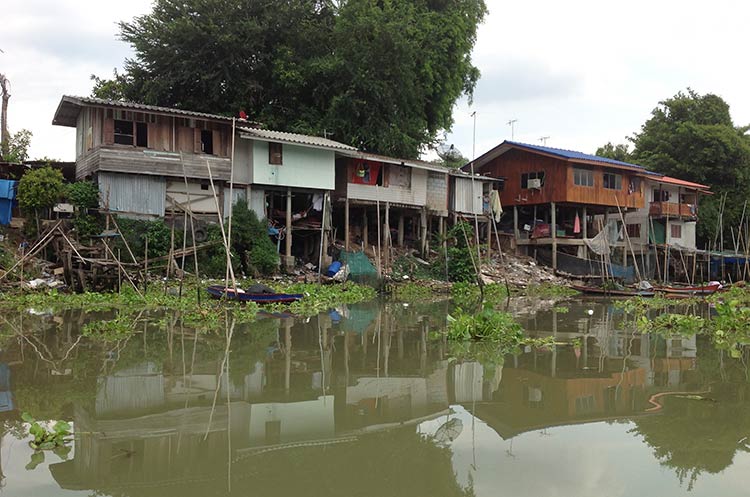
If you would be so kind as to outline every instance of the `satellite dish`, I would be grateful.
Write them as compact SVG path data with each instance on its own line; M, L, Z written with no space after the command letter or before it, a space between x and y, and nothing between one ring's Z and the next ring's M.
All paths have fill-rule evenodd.
M463 426L461 419L457 418L453 418L448 421L439 427L435 433L434 438L438 443L448 443L454 441L460 434L462 432Z
M440 158L446 161L456 161L462 159L463 155L453 144L449 145L443 142L437 145L435 149L437 153Z

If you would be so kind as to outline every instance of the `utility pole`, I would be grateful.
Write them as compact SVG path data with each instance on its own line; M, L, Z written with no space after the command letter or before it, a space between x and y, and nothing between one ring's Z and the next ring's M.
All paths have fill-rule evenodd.
M473 134L472 153L472 162L476 157L475 149L476 135L476 111L472 112L471 117L473 117Z
M511 140L514 140L514 126L518 119L512 119L507 122L507 123L511 128Z

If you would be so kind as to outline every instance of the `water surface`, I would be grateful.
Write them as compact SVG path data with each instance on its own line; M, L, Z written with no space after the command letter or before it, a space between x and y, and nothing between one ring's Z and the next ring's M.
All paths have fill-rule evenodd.
M144 319L133 336L108 341L80 336L81 327L89 320L107 318L107 314L25 312L3 314L0 342L0 387L11 392L12 405L2 406L0 461L3 496L202 496L206 495L321 496L611 496L650 495L739 496L748 494L750 407L747 369L742 360L730 359L702 338L669 338L639 334L623 313L607 301L576 300L560 303L516 299L508 305L531 336L552 336L568 344L540 350L528 348L514 355L485 354L466 355L438 337L451 303L410 304L378 302L343 307L310 319L272 318L234 327L228 348L225 329L209 331L185 327L174 314ZM76 436L66 460L50 452L34 469L27 467L32 455L19 412L28 411L40 419L72 419Z

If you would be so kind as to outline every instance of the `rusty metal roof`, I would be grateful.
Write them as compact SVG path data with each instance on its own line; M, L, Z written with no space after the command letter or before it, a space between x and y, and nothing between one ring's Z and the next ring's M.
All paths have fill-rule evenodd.
M64 126L75 127L78 114L82 108L88 106L118 108L129 110L155 113L173 116L229 122L234 118L225 116L200 112L190 111L174 108L156 106L127 101L113 100L91 97L69 96L64 94L55 113L52 124ZM255 122L237 119L237 122L245 126L259 125Z

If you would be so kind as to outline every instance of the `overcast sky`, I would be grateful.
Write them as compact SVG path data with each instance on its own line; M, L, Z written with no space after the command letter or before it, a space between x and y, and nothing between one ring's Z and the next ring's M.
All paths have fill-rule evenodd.
M472 156L472 111L476 110L476 152L477 156L512 135L508 121L515 118L515 140L538 144L547 135L546 145L592 153L607 141L620 142L638 129L658 102L689 86L700 93L715 92L729 102L735 124L750 124L750 65L746 64L747 22L750 17L750 2L722 0L707 1L637 0L616 2L571 0L515 1L487 0L490 14L480 29L473 60L482 72L471 108L465 100L456 105L454 130L446 138L468 157ZM46 156L66 160L74 159L74 130L50 125L61 94L88 95L91 89L90 74L108 76L130 53L130 47L117 39L117 22L150 11L151 0L110 1L70 0L3 0L1 9L3 21L0 36L0 71L7 75L13 85L8 118L11 133L25 127L33 131L31 158Z

